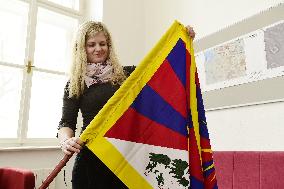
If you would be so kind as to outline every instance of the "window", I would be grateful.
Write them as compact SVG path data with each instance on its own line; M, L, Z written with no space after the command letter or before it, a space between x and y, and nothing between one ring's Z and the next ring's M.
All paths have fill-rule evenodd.
M79 10L79 0L48 0L51 2L67 7L72 9Z
M28 1L18 0L0 0L0 22L1 26L0 35L0 126L1 131L0 134L1 145L11 143L14 145L28 144L32 141L39 141L54 140L57 131L57 127L61 114L63 90L67 80L66 72L68 69L71 58L71 45L73 38L73 34L77 27L82 14L79 10L80 0L32 0Z
M0 127L1 131L6 131L0 133L0 138L17 138L17 134L19 115L22 83L25 54L25 44L28 19L28 9L29 7L27 3L19 1L10 1L0 0L0 23L1 27L0 34L0 62L1 60L0 69L0 104L1 102L0 111ZM15 53L17 54L15 57Z
M0 131L1 129L0 136L2 138L16 138L17 134L19 115L20 104L22 83L22 69L12 67L8 66L4 66L0 65L0 105L1 103L0 110Z

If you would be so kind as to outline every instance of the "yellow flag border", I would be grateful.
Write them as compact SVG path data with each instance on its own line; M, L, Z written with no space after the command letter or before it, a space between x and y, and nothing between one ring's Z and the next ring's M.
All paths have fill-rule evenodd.
M187 32L184 26L177 21L176 20L150 52L140 63L139 65L106 104L91 122L79 138L86 143L86 145L102 162L106 164L110 170L114 172L123 183L129 188L134 189L138 189L142 188L147 189L152 187L128 162L123 156L104 136L106 132L110 129L129 107L145 85L148 82L176 44L179 39L181 39L185 42L187 50L190 50L191 57L191 81L195 81L195 71L196 69L192 41L188 36ZM195 86L190 87L195 90L190 91L191 96L195 97L190 99L191 107L197 111L192 111L192 116L195 132L196 134L199 129L196 99L196 93ZM190 82L192 86L196 82ZM196 141L200 141L199 136ZM199 151L201 150L198 142Z

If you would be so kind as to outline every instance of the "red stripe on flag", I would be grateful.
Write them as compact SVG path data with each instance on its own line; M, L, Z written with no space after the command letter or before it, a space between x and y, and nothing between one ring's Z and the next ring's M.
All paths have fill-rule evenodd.
M189 161L190 167L189 165L190 173L191 175L197 179L202 182L204 181L203 173L201 163L201 159L200 161L201 156L200 156L196 138L195 134L194 129L195 128L191 127L189 129L189 137L188 141L189 145L188 149L189 151ZM190 109L190 71L191 61L191 57L190 53L186 50L186 84L187 104L189 111ZM200 133L195 133L198 134Z
M182 116L187 117L186 96L185 89L182 83L179 79L168 61L169 60L164 60L163 64L159 68L151 79L147 84L154 90L168 103L177 111L182 115Z
M105 137L114 138L134 142L152 145L165 147L183 150L187 150L187 138L184 136L162 125L155 122L139 113L133 108L129 108L105 135Z
M201 148L206 149L211 149L210 140L203 137L200 138Z
M204 183L205 189L208 189L206 188L210 189L214 189L216 184L217 184L216 175L214 170L205 180Z
M191 60L191 56L187 49L186 50L186 88L187 100L187 104L189 110L190 108L190 72Z
M210 152L201 152L201 156L204 164L204 162L209 162L213 160L212 155Z
M195 78L197 87L200 87L200 85L197 69L195 73Z
M190 173L190 174L200 181L202 182L204 181L203 174L200 157L199 150L197 146L197 143L195 133L193 128L190 128L189 131L189 148L188 146L189 154L189 161L190 167L189 165Z

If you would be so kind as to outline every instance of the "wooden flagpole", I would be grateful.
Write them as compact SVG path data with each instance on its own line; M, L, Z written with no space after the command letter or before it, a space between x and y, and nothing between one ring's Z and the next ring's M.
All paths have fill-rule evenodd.
M46 189L49 185L54 179L66 164L70 159L72 157L73 153L70 155L65 155L54 169L45 180L39 188L40 189Z

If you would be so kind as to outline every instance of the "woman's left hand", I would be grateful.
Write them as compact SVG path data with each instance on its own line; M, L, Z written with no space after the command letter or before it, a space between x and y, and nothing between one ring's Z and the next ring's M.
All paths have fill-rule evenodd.
M189 25L187 25L186 28L187 31L189 36L194 40L195 36L195 31L192 29L194 28Z

